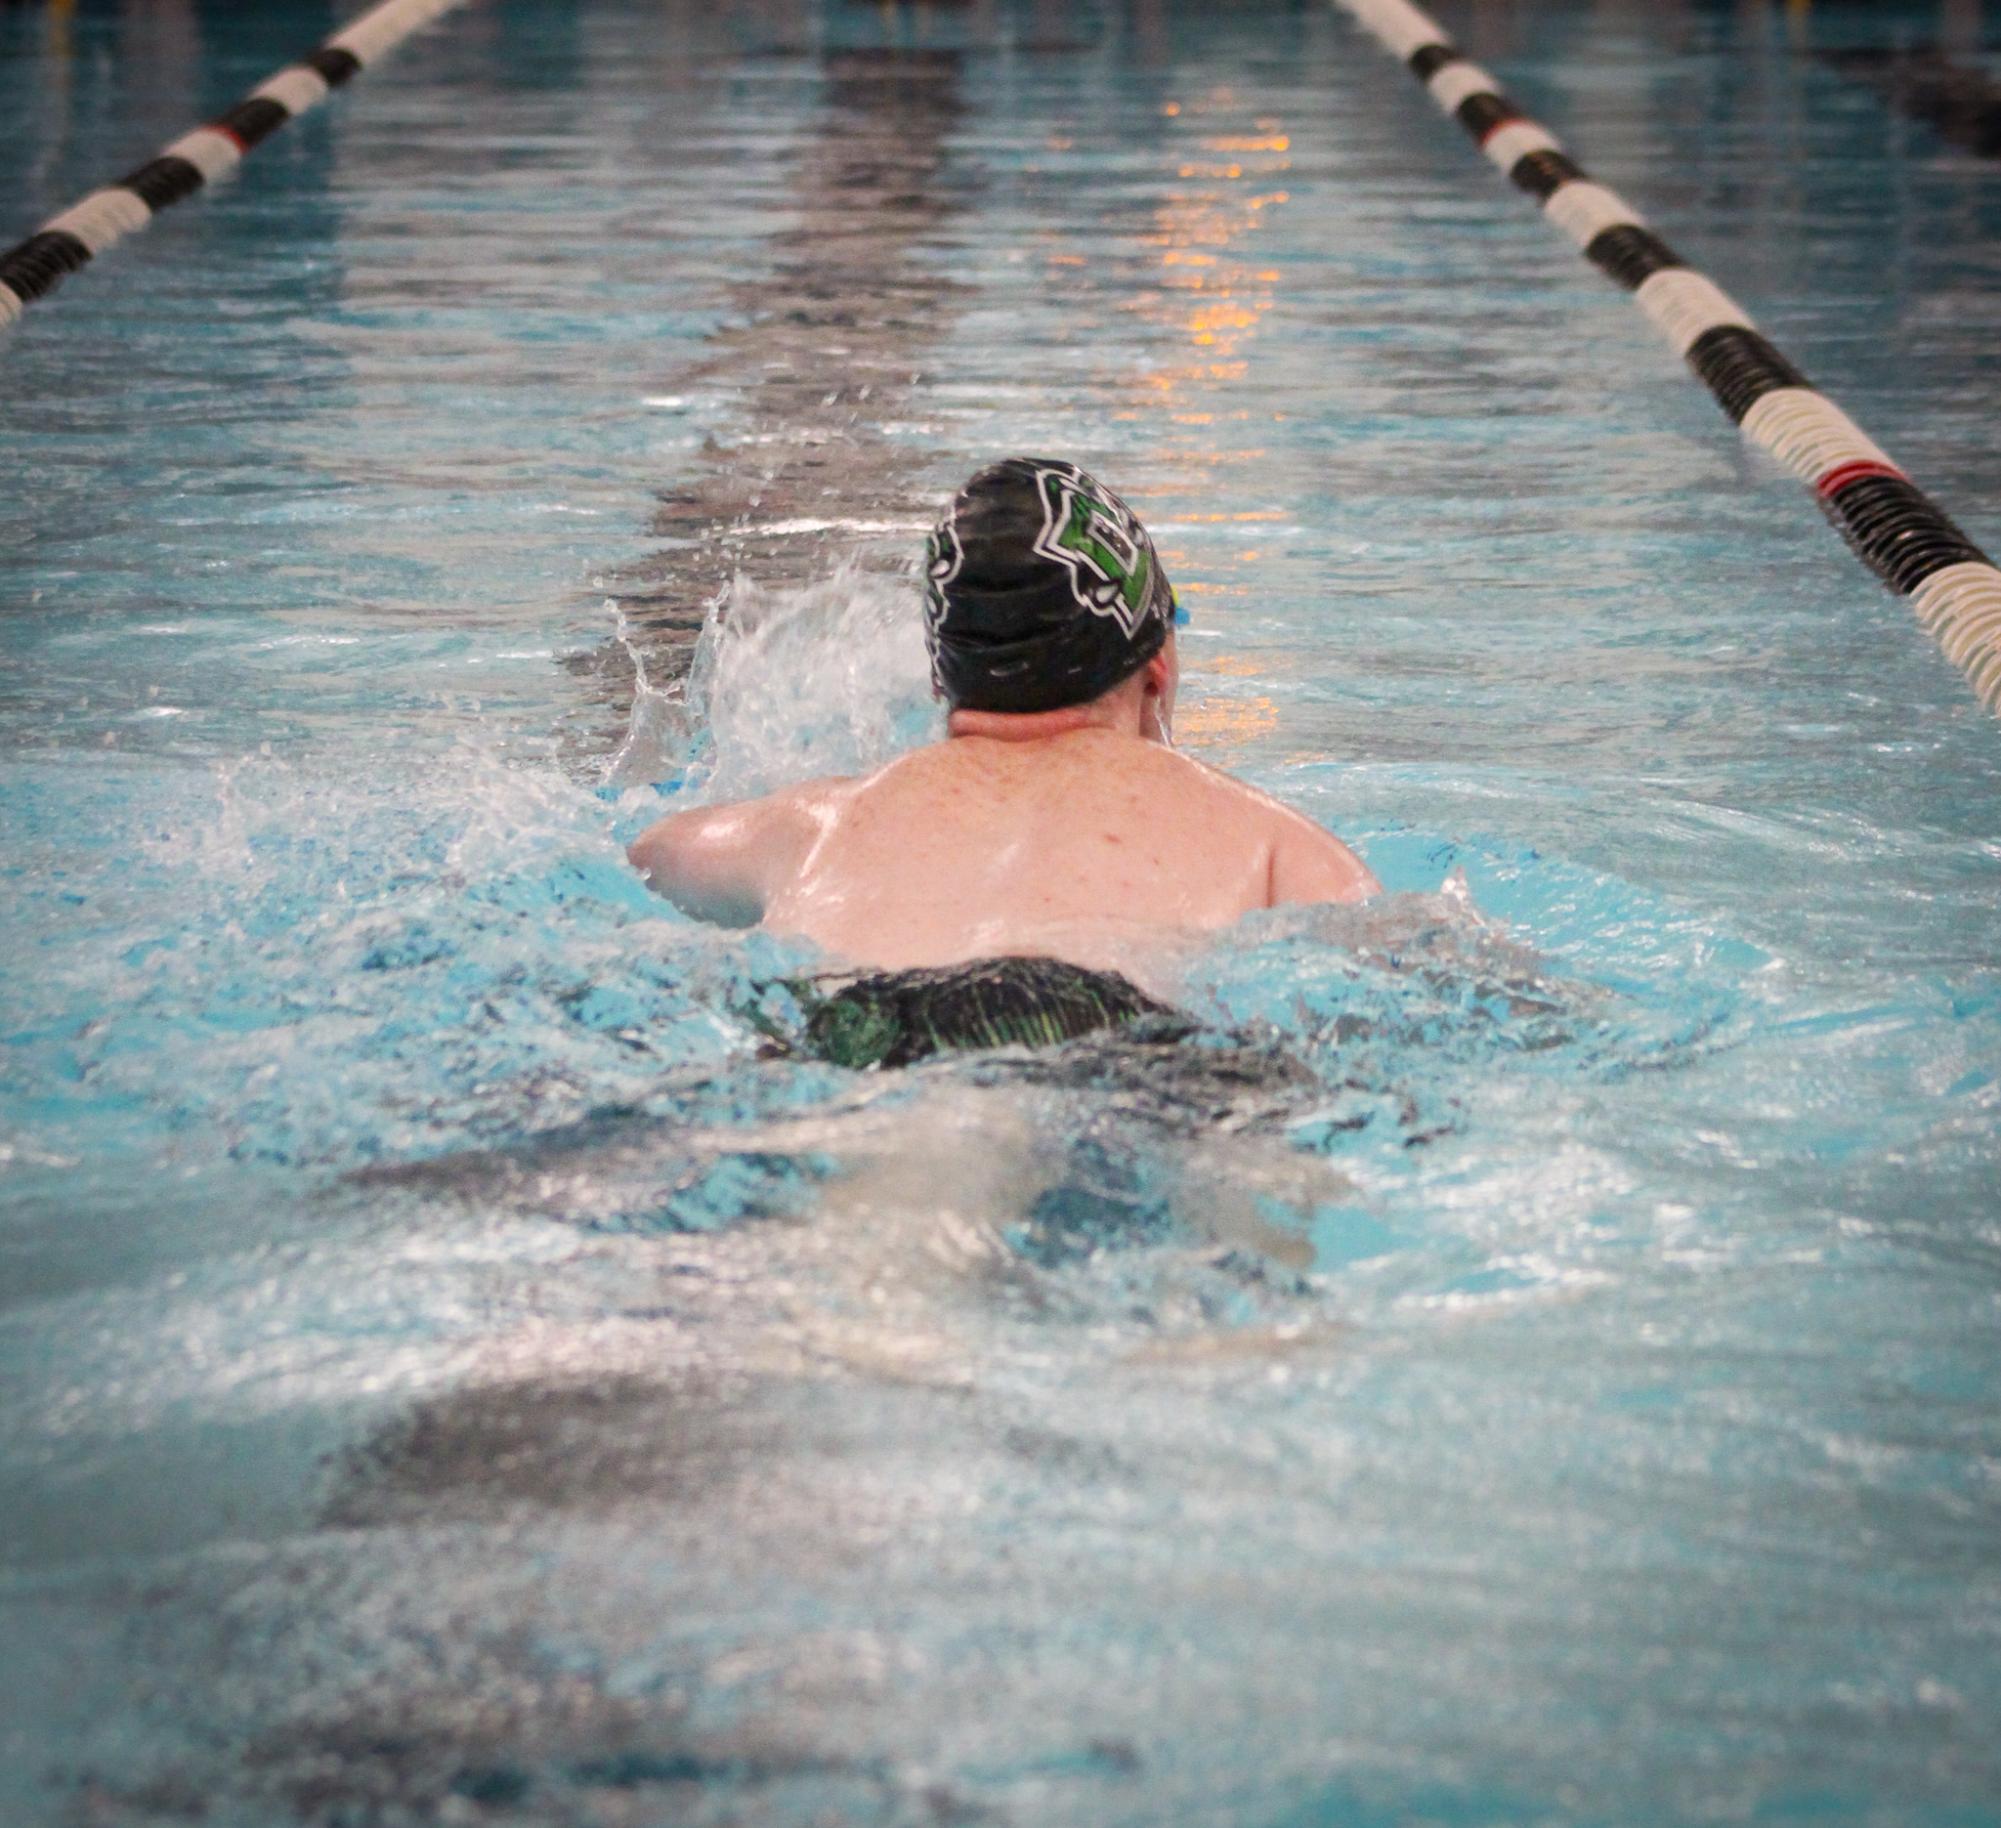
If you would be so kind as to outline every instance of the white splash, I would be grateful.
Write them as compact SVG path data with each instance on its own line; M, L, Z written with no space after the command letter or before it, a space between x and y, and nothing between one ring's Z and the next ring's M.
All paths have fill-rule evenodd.
M695 750L692 768L705 799L744 797L811 777L865 772L939 733L941 714L932 699L917 596L910 585L845 563L824 579L801 587L767 588L739 575L711 609L698 643L683 707L672 707ZM635 700L634 733L650 718L658 737L674 722L662 709ZM617 780L637 779L622 754ZM641 698L654 692L641 673ZM629 738L636 762L643 749Z
M634 640L629 620L617 599L608 597L605 605L614 619L616 637L630 659L634 673L634 694L626 735L608 765L605 779L613 785L626 786L655 781L678 772L692 737L687 709L677 694L652 682L642 645ZM712 622L716 611L713 603L707 613Z

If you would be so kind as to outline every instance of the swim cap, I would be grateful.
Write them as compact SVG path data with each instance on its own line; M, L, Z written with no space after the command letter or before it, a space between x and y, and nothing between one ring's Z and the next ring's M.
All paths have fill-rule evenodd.
M1151 540L1123 499L1076 466L1056 460L1015 457L982 469L960 491L926 544L926 633L935 685L952 707L1024 714L1086 703L1130 677L1163 647L1175 602Z

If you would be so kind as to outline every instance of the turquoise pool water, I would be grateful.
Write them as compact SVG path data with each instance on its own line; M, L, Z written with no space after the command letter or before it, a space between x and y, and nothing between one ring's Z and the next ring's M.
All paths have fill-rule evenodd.
M1606 285L1331 8L684 5L470 5L34 311L2 348L6 1019L0 1081L0 1818L65 1824L1378 1823L1982 1822L2001 1814L2000 735L1949 666ZM1191 607L1183 739L1349 836L1393 892L1366 913L1269 916L1176 967L1217 1038L1169 1071L1089 1054L865 1077L761 1055L752 1019L798 949L693 926L638 888L620 843L666 803L883 756L927 732L910 563L935 501L977 461L1020 447L1075 455L1135 500ZM1992 77L2000 22L1967 9L1438 6L1448 26L1992 547L2001 169L1906 115L1852 53L1939 57ZM21 233L331 30L324 5L117 7L0 10L0 159Z

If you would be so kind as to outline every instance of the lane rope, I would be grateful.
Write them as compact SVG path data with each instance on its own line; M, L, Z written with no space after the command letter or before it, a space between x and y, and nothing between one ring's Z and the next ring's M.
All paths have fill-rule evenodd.
M1604 274L1626 288L1744 433L1804 480L1861 561L1911 605L1990 710L2001 711L2001 571L1866 435L1758 330L1747 312L1704 275L1689 267L1622 197L1590 179L1552 134L1511 102L1491 75L1460 52L1436 21L1407 0L1333 0L1410 69L1442 111L1458 120L1488 159L1530 196Z
M118 241L146 226L153 216L234 168L248 151L288 121L314 108L330 93L424 25L462 4L465 0L382 0L297 62L277 72L222 115L182 136L127 176L84 197L0 256L0 330L18 321L26 305L49 294L66 278Z

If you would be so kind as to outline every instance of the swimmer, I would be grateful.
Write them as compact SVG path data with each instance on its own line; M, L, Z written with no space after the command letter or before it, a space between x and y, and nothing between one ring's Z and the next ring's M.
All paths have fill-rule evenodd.
M858 970L832 992L878 1028L908 1029L908 1003L971 1005L974 1017L931 1022L916 1054L1019 1037L1040 1042L1163 1013L1127 980L1151 954L1279 903L1359 902L1380 886L1349 847L1296 810L1172 748L1179 610L1149 535L1119 496L1071 463L1014 457L981 470L957 494L927 543L924 619L935 692L949 709L945 736L865 776L815 779L761 798L673 813L641 834L628 854L652 887L696 918L804 937ZM891 1039L885 1059L914 1055Z

